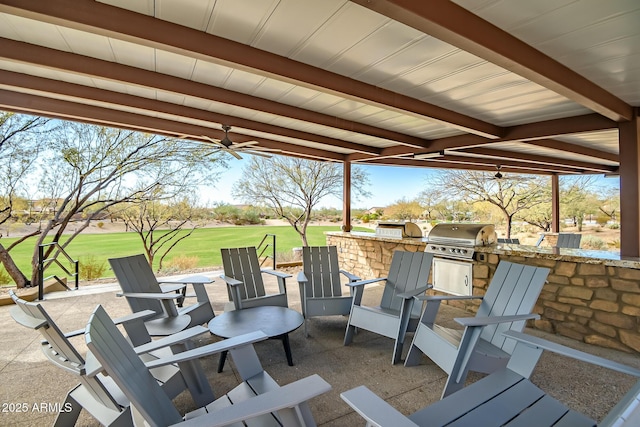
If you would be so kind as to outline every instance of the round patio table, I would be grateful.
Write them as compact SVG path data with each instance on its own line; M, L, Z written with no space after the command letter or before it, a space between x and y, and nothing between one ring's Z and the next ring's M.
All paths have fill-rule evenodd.
M208 326L212 334L224 338L230 338L255 331L260 330L270 338L276 338L282 340L287 360L289 366L293 366L292 356L290 346L288 334L302 325L304 320L302 315L296 311L285 307L275 306L261 306L238 310L228 311L210 320ZM222 352L218 367L218 372L222 372L226 358L227 352Z

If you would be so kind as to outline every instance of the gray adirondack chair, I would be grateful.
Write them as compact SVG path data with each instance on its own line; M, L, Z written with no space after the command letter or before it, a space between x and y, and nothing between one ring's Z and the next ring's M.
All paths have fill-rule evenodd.
M315 422L308 404L308 400L330 390L331 386L316 374L281 387L263 370L251 343L268 338L259 331L211 344L207 347L216 347L218 351L230 351L243 382L229 393L219 398L208 406L189 413L183 418L173 404L159 388L147 369L117 328L109 320L103 308L98 306L90 318L85 335L87 345L108 373L131 401L136 425L167 426L177 424L186 426L197 425L238 425L246 419L259 425L314 426ZM170 358L166 361L158 360L155 365L167 363L176 358L200 357L201 349L197 348Z
M308 319L312 317L323 316L349 315L352 302L352 295L344 296L342 292L341 273L345 276L349 283L360 281L359 277L339 268L337 249L335 246L325 246L311 247L307 246L302 248L303 269L298 275L297 279L299 284L302 312L305 322L304 326L306 335L308 336Z
M543 349L640 378L640 370L566 347L543 339L510 330L504 334L515 342L514 352L507 366L447 397L408 416L402 414L363 385L340 394L342 399L367 421L367 427L382 427L458 426L463 427L534 426L538 427L553 426L592 427L596 425L595 421L576 411L569 408L534 385L529 379L543 351ZM627 393L621 400L598 425L606 427L635 427L640 425L640 380Z
M464 296L428 296L423 298L426 302L425 308L415 333L404 366L413 366L419 363L423 352L449 375L442 394L443 398L463 387L469 370L486 373L490 373L506 365L515 345L515 341L506 339L502 333L509 329L520 332L524 329L526 320L539 317L531 313L549 273L549 269L501 261L496 270L484 297ZM436 316L442 300L459 300L477 298L482 300L475 317L454 319L464 326L464 330L445 328L435 323Z
M99 365L89 352L84 359L68 338L83 334L85 329L64 334L40 304L28 302L16 296L12 290L10 295L16 305L11 308L11 315L18 324L38 331L43 335L42 351L53 364L76 376L80 383L68 392L62 406L66 411L60 411L54 423L55 426L65 426L74 425L83 408L104 426L133 426L128 399L123 394L112 379L99 373ZM154 380L162 385L162 390L170 400L190 387L187 379L176 365L167 365L152 370ZM151 314L146 312L114 320L114 324L120 324L127 328L144 329L143 319ZM196 401L204 403L214 400L213 392L209 389L202 390L193 396ZM157 359L157 353L145 353L140 356L149 361ZM192 336L207 332L206 328L199 328ZM172 341L175 345L181 341Z
M559 233L558 238L556 242L555 247L560 248L580 248L581 237L582 235L578 233ZM545 234L541 234L541 235L537 242L536 241L536 246L540 246L545 238Z
M247 308L265 305L288 307L288 303L286 287L286 281L291 275L273 270L260 268L259 260L255 247L244 247L240 248L223 248L221 251L224 273L221 277L227 285L230 301L232 301L235 309ZM266 294L262 273L273 275L277 278L279 292L274 294Z
M580 248L581 237L582 235L578 233L559 233L557 242L556 246L560 248Z
M192 326L205 324L215 316L205 286L213 281L203 276L191 276L180 280L159 282L155 276L146 258L142 253L138 255L108 259L111 267L123 291L120 295L125 297L133 312L151 310L157 313L155 317L146 322L147 329L152 336L164 336L173 334ZM185 296L187 283L192 285L196 296L196 302L187 306L180 307Z
M421 304L415 303L414 297L423 294L432 287L428 283L433 257L431 253L395 251L392 258L388 277L364 280L347 284L355 290L350 314L345 334L344 345L352 343L356 328L363 329L394 339L395 343L392 358L392 364L399 362L401 358L404 340L407 331L415 331L421 311ZM362 305L364 286L375 282L386 281L380 304L376 306L368 306Z

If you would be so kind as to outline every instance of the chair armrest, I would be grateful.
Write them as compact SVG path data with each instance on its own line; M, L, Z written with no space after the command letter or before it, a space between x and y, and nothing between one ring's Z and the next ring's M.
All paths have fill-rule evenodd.
M307 283L308 281L307 277L306 276L303 271L301 271L298 273L297 280L299 283Z
M348 282L353 282L360 281L361 279L360 277L352 274L342 269L338 271L345 276L350 281Z
M225 281L227 285L232 286L238 286L242 284L244 282L235 279L231 277L223 275L221 275L220 278Z
M503 335L525 344L529 346L546 350L592 364L637 377L640 377L640 369L632 367L597 356L587 353L556 343L537 337L519 332L511 331L505 331Z
M462 318L455 318L454 320L460 324L466 327L482 326L494 324L513 322L527 320L539 319L541 317L537 314L532 314L517 315L499 316L476 317Z
M422 294L433 287L433 286L429 284L423 287L417 288L415 290L398 294L396 296L400 297L404 299L410 299L418 296Z
M159 286L162 292L165 293L181 291L186 288L186 284L160 284L159 282Z
M417 299L425 301L434 301L453 300L457 300L478 299L482 299L484 296L467 296L447 295L426 295L422 296L416 296Z
M200 325L197 325L182 331L150 342L133 348L138 355L143 354L186 341L199 335L209 332L208 328Z
M383 426L406 427L419 427L397 410L366 387L360 386L340 394L341 398L359 414L366 420L368 426L378 427Z
M120 297L125 296L123 297L140 298L152 299L161 300L170 300L175 299L182 298L182 295L173 293L163 294L165 293L147 293L141 292L143 293L117 293L116 295Z
M264 340L269 337L261 331L256 331L250 333L227 339L214 343L188 350L169 356L160 358L146 363L146 366L151 369L156 367L165 366L170 364L179 363L230 350Z
M265 393L250 398L220 409L208 414L193 418L178 424L184 427L200 426L220 427L229 425L287 408L292 408L330 390L332 386L318 375L315 374Z
M215 281L206 276L202 275L195 275L189 276L179 279L167 280L162 280L157 283L174 284L181 284L185 285L190 284L209 284Z
M26 327L31 328L36 330L44 326L48 325L48 320L43 320L37 319L24 313L20 306L15 305L10 308L10 313L14 320L19 324Z
M287 273L280 272L276 270L268 269L261 269L261 272L264 273L273 275L279 278L288 278L292 277L292 275Z
M347 283L346 285L350 287L354 287L363 286L369 284L387 280L386 276L383 278L378 278L363 280L355 282Z
M139 320L144 320L151 317L155 316L157 314L152 310L142 310L144 311L135 312L131 314L121 317L112 320L115 325L119 325ZM85 328L71 331L64 334L65 338L69 338L85 334Z

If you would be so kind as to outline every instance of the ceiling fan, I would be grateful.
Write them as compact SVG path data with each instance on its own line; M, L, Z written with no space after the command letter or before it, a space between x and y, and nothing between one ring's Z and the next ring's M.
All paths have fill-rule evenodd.
M501 170L502 166L498 164L498 165L495 166L497 170L497 172L490 178L487 179L491 180L500 180L506 177L501 173ZM516 175L511 175L505 179L512 180L523 181L531 179L529 178L524 176Z
M204 138L216 145L219 149L228 153L238 159L243 159L239 153L240 152L270 158L271 156L262 151L269 151L278 152L281 150L261 147L252 147L259 142L255 141L250 141L239 143L234 143L229 137L229 131L231 130L231 126L222 124L222 129L225 133L224 137L220 140L215 139L205 135L201 135L201 138Z

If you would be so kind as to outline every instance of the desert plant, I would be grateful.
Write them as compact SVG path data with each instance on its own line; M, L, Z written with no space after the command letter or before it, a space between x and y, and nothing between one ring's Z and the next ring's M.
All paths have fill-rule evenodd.
M11 282L11 278L7 272L0 266L0 284L10 284Z
M601 250L606 248L607 245L604 240L593 236L583 236L581 242L581 247L585 249Z
M613 248L620 249L620 241L619 239L615 239L615 240L608 242L608 245Z
M106 263L103 259L99 259L94 256L90 256L79 259L79 276L81 280L91 281L102 277L106 270L107 270Z
M174 272L191 270L197 267L199 261L199 257L195 256L178 255L169 260L167 264L167 268L164 271L168 270Z

